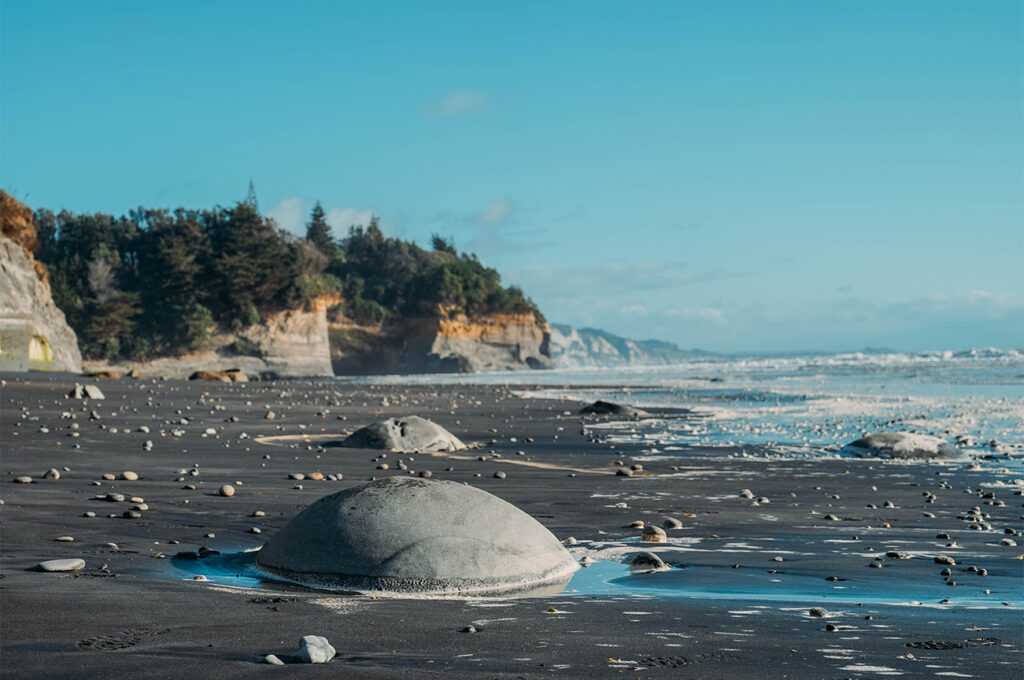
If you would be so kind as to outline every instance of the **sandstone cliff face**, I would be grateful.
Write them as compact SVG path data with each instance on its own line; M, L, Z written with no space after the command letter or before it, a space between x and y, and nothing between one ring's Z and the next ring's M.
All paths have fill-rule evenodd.
M165 357L143 362L122 362L115 364L99 361L85 361L86 370L114 370L125 374L136 369L142 376L166 376L170 378L185 379L195 371L237 368L254 377L270 378L283 377L316 377L333 375L326 317L326 307L334 300L330 298L317 299L310 309L283 311L237 333L218 333L212 337L209 350L176 357Z
M53 301L45 268L31 256L37 242L30 210L4 192L0 192L0 221L3 225L0 240L0 368L5 370L24 371L29 369L80 372L82 361L75 333L68 325L64 314Z
M397 326L387 328L332 324L332 351L335 374L473 372L552 368L548 326L531 314L497 314L471 319L462 314L443 314L436 317L410 319Z

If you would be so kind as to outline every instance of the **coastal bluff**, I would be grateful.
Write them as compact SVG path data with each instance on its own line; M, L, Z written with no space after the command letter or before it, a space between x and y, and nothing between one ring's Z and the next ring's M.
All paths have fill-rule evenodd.
M384 373L463 373L552 368L554 364L551 356L550 333L547 323L533 313L495 313L470 317L462 313L447 313L443 311L436 316L403 319L399 323L371 326L355 324L345 319L330 323L332 361L335 375L348 375Z
M333 376L331 362L326 313L327 306L337 300L335 296L325 296L315 300L307 308L282 311L269 315L261 321L236 332L218 331L211 336L207 349L178 356L162 357L140 362L130 361L111 362L96 360L83 362L87 371L111 370L123 373L135 371L145 376L165 376L182 380L197 371L222 370L228 368L240 369L249 375L264 378L288 378Z
M54 303L46 268L32 255L38 243L30 209L4 192L0 192L0 222L2 229L0 240L0 369L13 371L42 370L77 372L81 371L82 359L75 333L68 324L64 312Z

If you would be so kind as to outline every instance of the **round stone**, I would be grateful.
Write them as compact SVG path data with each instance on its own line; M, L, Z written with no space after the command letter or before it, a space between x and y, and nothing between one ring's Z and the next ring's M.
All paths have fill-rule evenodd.
M70 559L57 559L40 562L37 567L40 571L51 572L56 572L75 571L85 568L85 561L79 558L72 558Z
M643 542L651 542L662 543L667 541L666 532L661 528L651 525L644 526L642 537Z
M393 418L372 424L358 430L341 442L341 446L356 448L377 449L400 451L452 451L465 449L463 442L439 425L429 420L416 416L408 416L401 418Z
M60 479L60 473L56 468L51 468L43 474L44 479L51 480L55 480Z
M552 593L560 591L578 566L554 535L523 511L489 493L464 484L403 476L377 480L321 498L296 516L257 553L256 563L267 571L301 583L362 590L441 593L510 594L548 588Z
M630 570L636 572L662 571L668 569L666 563L658 556L650 552L640 552L631 561L629 565Z
M121 473L121 479L128 481L135 481L139 479L139 475L132 471L125 471Z
M845 446L839 453L862 457L877 457L897 459L931 459L956 457L958 453L955 447L942 439L922 434L903 432L884 431L870 434Z
M218 492L220 496L229 497L235 495L235 490L233 486L228 484L225 484L220 487Z

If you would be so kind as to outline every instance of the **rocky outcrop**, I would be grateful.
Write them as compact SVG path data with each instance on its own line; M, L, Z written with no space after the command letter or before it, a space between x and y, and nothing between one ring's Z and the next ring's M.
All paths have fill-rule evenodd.
M408 319L388 327L369 327L343 323L332 325L331 339L335 373L341 375L383 373L466 373L511 370L552 368L548 325L531 313L517 314L495 314L472 318L462 314L450 314L442 312L437 317Z
M607 367L627 365L658 365L674 363L707 354L696 350L683 350L673 343L656 340L631 340L594 328L576 328L561 324L550 324L551 354L558 367Z
M30 209L0 190L0 224L2 228L0 239L0 370L25 371L29 369L80 372L82 361L75 334L66 321L65 315L53 301L45 267L34 259L32 252L37 245L35 229Z
M249 375L263 378L332 376L332 372L326 313L327 306L338 299L331 297L316 299L309 309L287 310L271 315L263 321L235 333L217 333L211 339L209 349L176 357L165 357L142 362L124 362L112 365L107 362L87 361L85 365L91 370L110 369L126 373L134 370L143 376L162 376L185 379L198 372L217 372L237 370Z

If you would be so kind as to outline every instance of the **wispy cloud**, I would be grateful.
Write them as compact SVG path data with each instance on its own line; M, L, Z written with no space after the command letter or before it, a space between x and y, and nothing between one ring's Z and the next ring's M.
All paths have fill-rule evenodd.
M489 105L490 99L486 93L478 91L456 91L441 99L424 103L422 108L425 115L438 118L460 117L483 110Z
M483 212L471 214L467 216L466 221L471 224L494 225L499 225L508 223L512 218L515 212L515 208L509 199L505 198L498 198L491 203Z
M367 226L376 212L369 209L332 207L326 212L325 219L335 232L336 235L343 235L349 227L357 225Z
M304 227L305 213L302 200L297 197L290 197L283 200L269 209L265 211L265 215L275 220L279 227L293 233L305 233L305 225Z
M725 325L727 320L724 309L711 307L705 307L694 309L669 309L662 312L663 317L676 318L692 322L709 322L719 325Z

